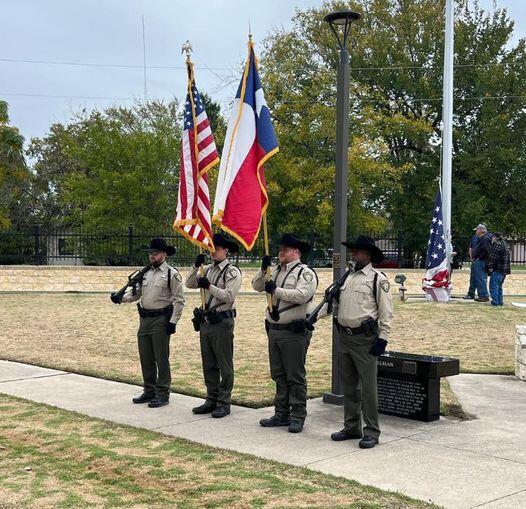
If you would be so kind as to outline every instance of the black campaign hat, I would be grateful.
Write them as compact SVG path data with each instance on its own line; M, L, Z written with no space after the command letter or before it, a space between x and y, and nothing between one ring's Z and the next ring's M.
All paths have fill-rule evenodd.
M165 252L169 256L174 255L176 251L174 247L167 245L166 241L162 238L154 238L150 241L149 248L146 250L150 253L156 251L160 251Z
M308 243L301 240L295 235L288 233L283 234L279 244L285 246L299 249L300 253L308 253L311 249L311 245Z
M377 247L373 239L365 235L359 235L354 242L342 242L343 245L350 249L359 249L367 251L371 254L371 263L381 263L384 259L384 255L380 248Z
M219 246L228 249L230 253L235 253L239 252L239 245L235 242L229 239L225 236L220 233L215 233L213 236L213 240L214 246Z

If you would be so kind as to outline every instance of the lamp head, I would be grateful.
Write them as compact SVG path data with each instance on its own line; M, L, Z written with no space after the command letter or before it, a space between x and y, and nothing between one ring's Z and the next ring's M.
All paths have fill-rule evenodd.
M360 19L361 15L355 12L347 10L340 11L336 11L328 14L323 18L330 26L337 39L340 50L347 49L347 43L351 25L353 21Z

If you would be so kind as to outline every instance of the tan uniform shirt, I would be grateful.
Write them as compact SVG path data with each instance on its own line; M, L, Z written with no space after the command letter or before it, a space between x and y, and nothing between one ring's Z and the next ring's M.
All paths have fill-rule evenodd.
M241 271L233 265L229 265L228 258L217 264L213 264L205 266L204 273L211 283L209 289L204 290L205 300L209 308L213 308L217 311L223 311L235 309L235 299L240 289L242 282L242 278ZM197 279L200 275L200 269L192 267L188 273L186 280L186 288L198 288Z
M271 268L272 279L276 282L277 287L275 292L272 297L273 306L279 303L279 310L295 304L300 304L298 306L286 311L282 312L278 321L274 322L270 317L268 308L266 312L266 318L269 322L274 323L286 324L296 320L303 319L315 306L313 299L314 294L317 288L317 279L315 273L306 265L302 264L300 260L296 260L285 265L277 265ZM253 278L252 283L254 290L261 292L265 291L266 273L259 270Z
M153 267L145 274L141 284L137 291L136 295L132 295L130 287L123 297L122 302L133 302L139 300L142 307L148 310L162 309L173 304L174 307L170 322L177 323L181 316L185 302L182 278L178 270L164 262L157 268ZM171 273L170 290L168 286L168 276L169 268Z
M379 326L379 337L387 341L391 328L391 324L393 317L393 307L389 281L385 275L374 269L369 263L367 266L350 274L341 289L339 301L335 312L339 323L344 326L355 328L360 327L361 323L369 318L377 319ZM377 300L375 300L373 289L375 274L378 274L377 281Z

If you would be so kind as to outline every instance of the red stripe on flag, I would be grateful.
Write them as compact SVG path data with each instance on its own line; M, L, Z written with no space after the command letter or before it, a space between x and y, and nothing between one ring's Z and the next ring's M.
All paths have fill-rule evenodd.
M198 143L198 150L201 152L211 144L214 142L212 134L211 134L205 138ZM215 149L214 152L216 152Z
M198 167L199 171L200 171L205 168L211 163L218 158L218 156L217 151L213 151L200 162Z
M205 129L210 126L208 119L205 119L197 125L197 132L198 134L202 132Z

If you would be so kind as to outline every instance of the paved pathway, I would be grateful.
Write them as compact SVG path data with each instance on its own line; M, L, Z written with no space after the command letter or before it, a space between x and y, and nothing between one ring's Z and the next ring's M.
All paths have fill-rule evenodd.
M309 418L303 433L296 435L289 434L285 428L265 429L257 424L259 419L272 413L270 409L253 409L234 407L230 416L220 421L191 414L191 408L202 400L173 393L169 406L157 409L131 404L131 397L141 391L136 386L0 360L0 392L121 423L144 428L214 446L230 449L357 480L362 483L400 492L450 508L526 508L526 384L508 376L478 375L461 375L449 379L465 410L478 416L476 420L465 422L444 418L434 423L422 423L381 415L381 446L368 451L360 450L356 441L339 443L331 442L328 434L341 428L343 409L323 404L319 399L308 401Z

